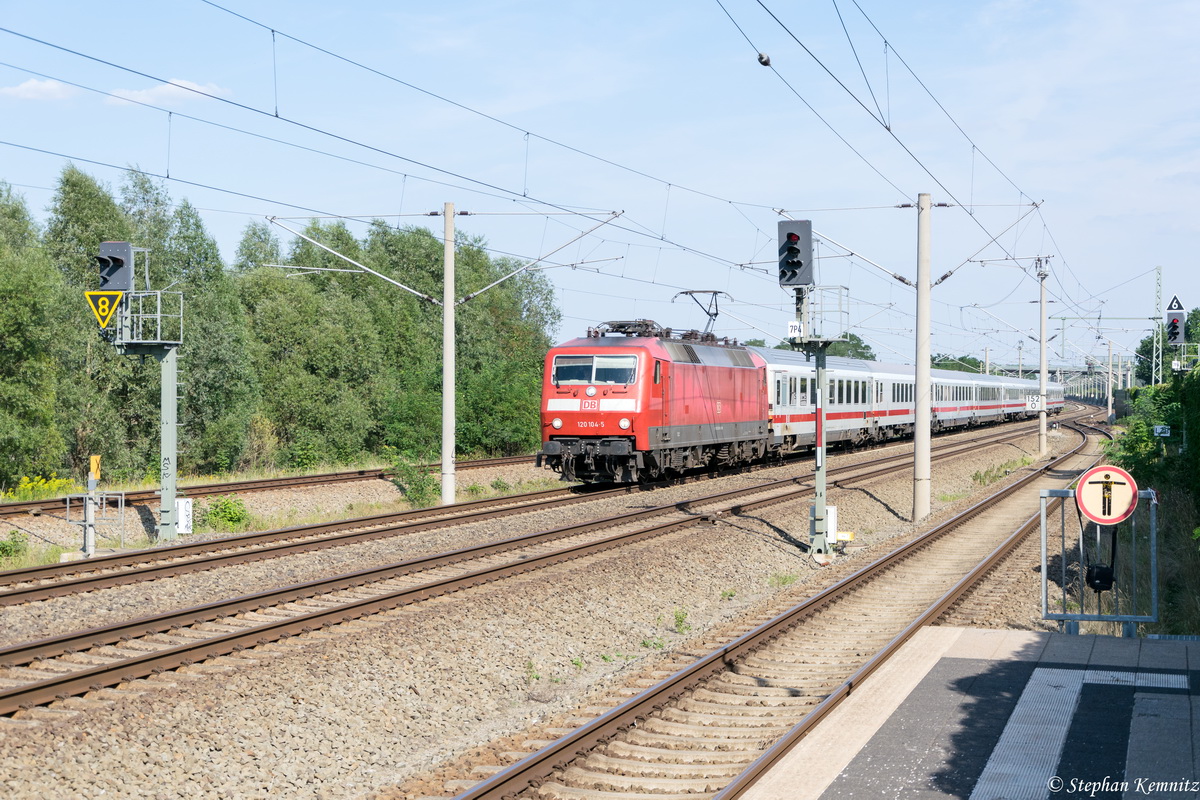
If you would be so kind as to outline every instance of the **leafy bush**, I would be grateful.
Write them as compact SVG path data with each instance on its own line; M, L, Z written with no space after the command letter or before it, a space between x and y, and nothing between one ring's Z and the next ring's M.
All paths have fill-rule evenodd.
M250 522L250 513L241 499L234 496L226 496L222 495L215 498L205 507L199 516L199 523L217 531L234 532Z
M18 531L14 530L10 531L6 539L0 541L0 559L14 559L22 556L26 554L28 550L28 536Z
M440 484L434 476L432 468L426 464L419 463L407 456L398 452L392 448L384 448L391 457L392 464L391 473L391 480L401 491L410 504L415 508L433 507L440 499Z

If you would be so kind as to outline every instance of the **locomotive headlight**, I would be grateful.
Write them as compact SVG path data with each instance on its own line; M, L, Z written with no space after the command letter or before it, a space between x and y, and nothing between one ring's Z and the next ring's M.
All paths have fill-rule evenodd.
M590 386L590 385L586 388L585 392L588 397L592 397L595 396L597 390L596 390L595 386Z
M554 418L551 422L552 427L556 429L561 429L563 424L561 418Z
M621 418L619 421L619 427L624 430L628 430L632 424L628 418Z

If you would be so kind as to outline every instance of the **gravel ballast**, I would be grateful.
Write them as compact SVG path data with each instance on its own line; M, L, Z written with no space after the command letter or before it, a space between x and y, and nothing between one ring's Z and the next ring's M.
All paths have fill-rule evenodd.
M410 779L465 750L570 709L589 691L616 680L781 591L810 593L838 573L867 564L894 538L911 533L912 482L903 478L848 490L831 487L828 497L839 506L840 528L855 531L863 550L822 571L794 545L807 531L808 502L784 504L539 571L509 581L465 591L128 686L142 693L101 702L71 701L80 710L68 719L54 709L0 725L0 784L11 797L79 796L84 797L360 797ZM317 560L283 567L276 560L208 574L220 586L190 585L183 578L46 603L41 611L5 609L0 622L26 632L81 628L81 618L128 617L130 604L146 613L160 606L178 607L238 593L241 587L304 580L300 575L343 569L344 564ZM987 447L932 467L935 517L956 513L981 492L971 474L1036 451L1036 431L1013 446ZM699 491L679 487L629 496L626 506L660 505ZM378 554L356 551L356 569L368 558L397 558L402 547L393 543ZM725 479L720 486L763 480L769 473ZM445 547L435 533L420 547ZM809 463L777 470L811 471ZM350 547L313 553L321 559ZM1051 439L1073 446L1072 434ZM360 485L342 484L339 493Z

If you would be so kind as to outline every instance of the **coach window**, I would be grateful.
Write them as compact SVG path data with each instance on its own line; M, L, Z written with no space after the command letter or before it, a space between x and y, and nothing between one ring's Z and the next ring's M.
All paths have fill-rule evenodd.
M653 380L654 384L661 384L661 378L662 362L656 360L654 365L654 369Z
M796 405L798 401L797 378L795 377L789 377L789 405Z

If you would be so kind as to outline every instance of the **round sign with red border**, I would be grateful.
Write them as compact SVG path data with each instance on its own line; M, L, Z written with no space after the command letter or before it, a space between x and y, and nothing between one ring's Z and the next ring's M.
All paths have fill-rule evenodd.
M1101 465L1088 470L1078 481L1075 492L1076 501L1080 511L1086 518L1100 525L1115 525L1127 519L1136 508L1138 497L1138 488L1132 476L1123 469L1109 465Z

